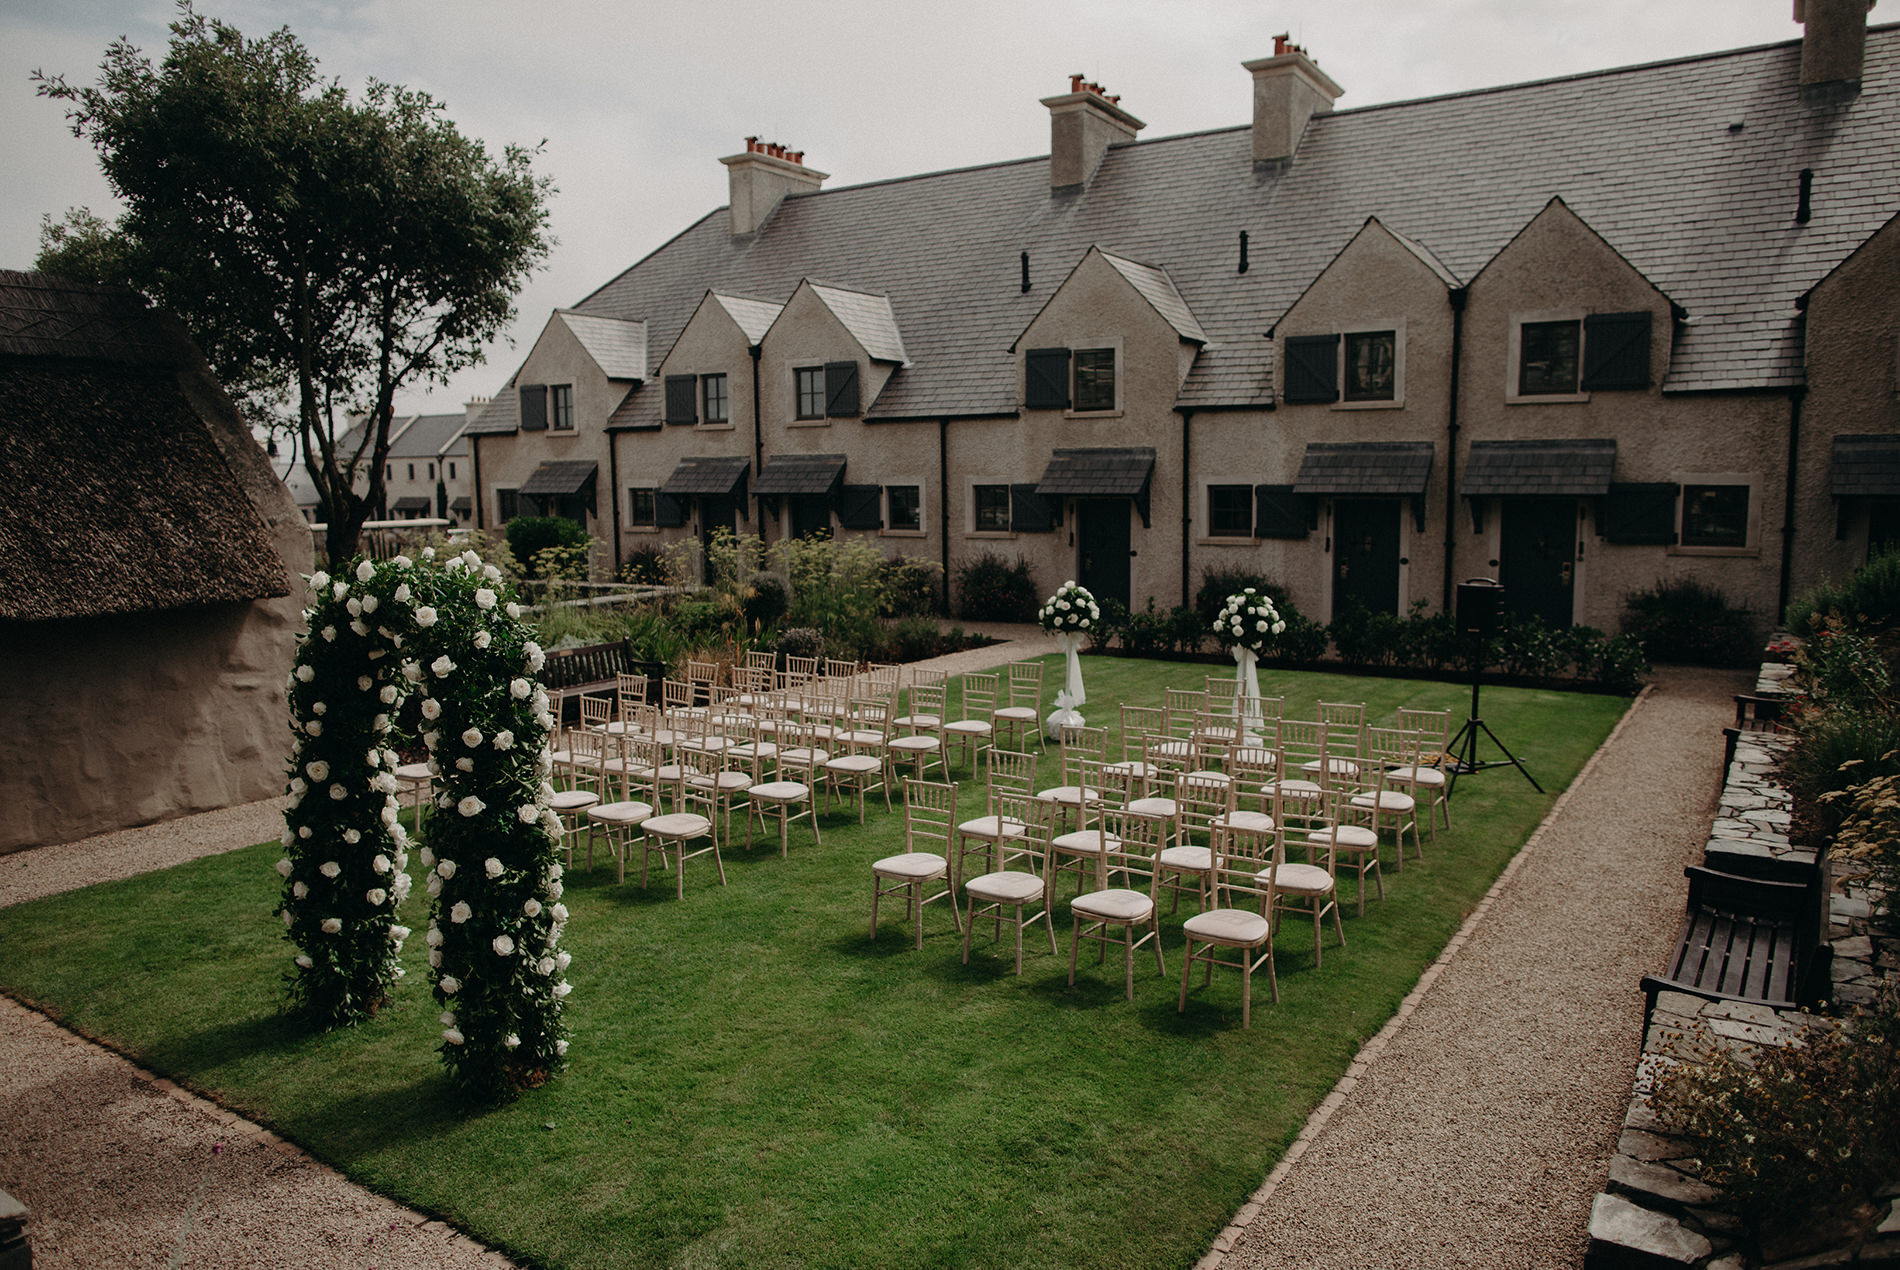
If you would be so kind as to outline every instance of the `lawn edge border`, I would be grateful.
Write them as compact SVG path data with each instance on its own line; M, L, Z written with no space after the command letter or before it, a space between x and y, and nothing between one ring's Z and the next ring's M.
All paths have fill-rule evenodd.
M1410 1017L1513 879L1523 861L1540 846L1549 827L1654 691L1654 683L1646 685L1546 814L1432 963L1425 970L1380 1031L1364 1043L1334 1087L1309 1116L1296 1138L1264 1180L1211 1243L1209 1250L1194 1265L1193 1270L1223 1270L1228 1254L1241 1239L1287 1176L1340 1110L1367 1071Z

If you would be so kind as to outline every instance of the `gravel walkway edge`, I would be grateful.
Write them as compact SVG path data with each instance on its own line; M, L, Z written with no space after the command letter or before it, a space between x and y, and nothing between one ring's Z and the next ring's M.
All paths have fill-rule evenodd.
M1386 1025L1363 1045L1335 1086L1310 1115L1292 1145L1230 1222L1213 1240L1209 1252L1196 1262L1193 1270L1222 1270L1232 1247L1243 1236L1285 1179L1345 1104L1363 1076L1410 1020L1445 969L1459 954L1528 858L1541 848L1549 830L1565 810L1573 795L1582 788L1654 692L1654 684L1646 686L1558 799L1439 954L1427 968Z

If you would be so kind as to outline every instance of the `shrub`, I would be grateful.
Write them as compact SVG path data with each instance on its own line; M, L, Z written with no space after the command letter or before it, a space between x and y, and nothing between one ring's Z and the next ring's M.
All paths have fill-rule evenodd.
M1399 634L1401 663L1410 666L1438 670L1457 661L1465 653L1465 640L1458 632L1452 616L1444 612L1426 614L1427 602L1421 598L1413 603Z
M937 582L942 569L937 563L920 557L898 556L884 561L877 568L878 612L880 617L895 618L931 615L937 611Z
M1900 546L1894 546L1872 557L1844 583L1836 584L1830 581L1791 601L1787 611L1788 630L1805 635L1819 624L1820 619L1833 615L1855 624L1882 629L1900 625Z
M1879 912L1889 930L1900 926L1900 776L1887 774L1822 797L1841 817L1841 825L1831 856L1847 866L1834 868L1835 878L1869 877Z
M1496 660L1508 674L1532 678L1553 678L1570 663L1570 658L1559 632L1553 632L1539 615L1509 617L1500 629L1494 652Z
M935 656L943 649L945 641L934 619L922 616L907 616L894 621L886 628L882 651L885 660L900 662L916 662Z
M1892 669L1876 642L1856 628L1846 626L1838 615L1824 617L1795 658L1797 681L1816 705L1832 705L1851 710L1882 710L1891 708Z
M1372 612L1355 601L1330 625L1330 635L1342 661L1352 665L1392 665L1398 663L1404 643L1404 624L1396 614Z
M776 622L785 616L789 608L789 596L784 583L772 574L756 574L751 578L742 606L743 615L752 629L757 630Z
M1654 1107L1669 1130L1699 1140L1704 1178L1723 1187L1733 1211L1768 1241L1784 1241L1804 1226L1817 1227L1875 1199L1900 1170L1900 989L1891 983L1879 993L1872 1008L1839 1025L1817 1020L1805 1026L1797 1044L1762 1047L1747 1056L1704 1037L1698 1039L1708 1061L1683 1063L1664 1073L1653 1096Z
M1040 594L1027 561L1019 557L1013 565L991 552L986 552L958 568L956 580L958 603L957 616L963 620L1025 623L1034 622L1040 605Z
M776 651L786 657L821 658L826 654L826 641L818 630L807 627L788 627L779 632Z
M1211 634L1211 620L1204 622L1196 608L1185 606L1176 606L1170 609L1166 622L1168 644L1176 651L1187 654L1197 653Z
M1110 598L1100 602L1101 615L1089 632L1089 644L1091 649L1098 652L1106 650L1114 640L1125 638L1129 614L1127 606L1117 599Z
M1269 651L1269 656L1277 660L1304 663L1316 662L1325 656L1330 640L1329 629L1326 625L1296 612L1284 613L1286 628Z
M1633 694L1640 689L1643 677L1651 668L1639 642L1627 636L1618 636L1602 640L1594 655L1590 675L1598 684L1609 690L1627 695Z
M1782 756L1778 770L1783 784L1794 800L1797 826L1805 840L1822 841L1834 835L1847 809L1837 801L1825 800L1824 795L1882 776L1900 773L1900 719L1885 713L1836 708L1799 710L1795 717L1795 740Z
M590 539L580 524L562 517L516 517L506 524L505 533L512 555L523 568L523 576L533 578L538 576L535 562L537 553L548 547L585 546Z
M633 549L621 565L617 575L619 581L633 585L668 585L673 581L665 553L658 547L649 545Z
M1746 609L1731 606L1721 591L1690 577L1674 581L1659 581L1651 588L1627 596L1623 620L1624 632L1638 639L1651 660L1710 666L1743 666L1758 659L1761 641L1755 620Z

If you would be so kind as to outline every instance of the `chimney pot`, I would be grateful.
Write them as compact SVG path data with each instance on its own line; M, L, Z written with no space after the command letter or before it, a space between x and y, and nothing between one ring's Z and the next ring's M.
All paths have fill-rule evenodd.
M804 165L804 151L792 151L779 142L762 142L755 136L748 136L744 153L721 158L729 173L729 218L733 237L744 237L758 232L783 198L788 195L816 192L828 175Z

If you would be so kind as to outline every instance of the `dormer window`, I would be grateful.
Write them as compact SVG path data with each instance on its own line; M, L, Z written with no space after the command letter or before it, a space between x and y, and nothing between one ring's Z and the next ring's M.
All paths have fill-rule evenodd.
M1373 321L1332 334L1288 336L1285 343L1282 371L1282 399L1289 404L1329 404L1336 409L1396 407L1404 404L1405 323L1401 321Z
M727 386L727 376L722 373L701 376L704 423L711 425L721 425L729 423Z
M562 432L570 432L574 430L572 385L550 385L549 390L549 426L551 431Z
M1114 412L1119 407L1117 375L1118 346L1112 344L1104 347L1076 348L1032 348L1025 352L1024 406L1030 409L1062 409L1074 414Z
M1347 333L1344 338L1345 379L1343 397L1347 402L1388 402L1394 400L1396 388L1396 331L1385 330Z
M1585 315L1574 311L1517 314L1512 318L1506 400L1526 402L1585 402L1591 392L1614 390L1645 390L1650 386L1651 314L1645 311Z
M1526 322L1521 326L1518 394L1524 396L1561 394L1568 395L1578 393L1581 338L1581 322L1577 320L1543 322Z
M824 397L824 367L799 367L795 370L796 404L796 418L802 420L816 420L825 418Z
M861 413L859 397L859 363L855 361L829 362L822 366L798 367L794 369L795 418L800 421L820 421L830 418L855 417Z
M1115 348L1076 349L1073 354L1074 388L1074 410L1078 412L1112 411L1116 405L1116 377Z

